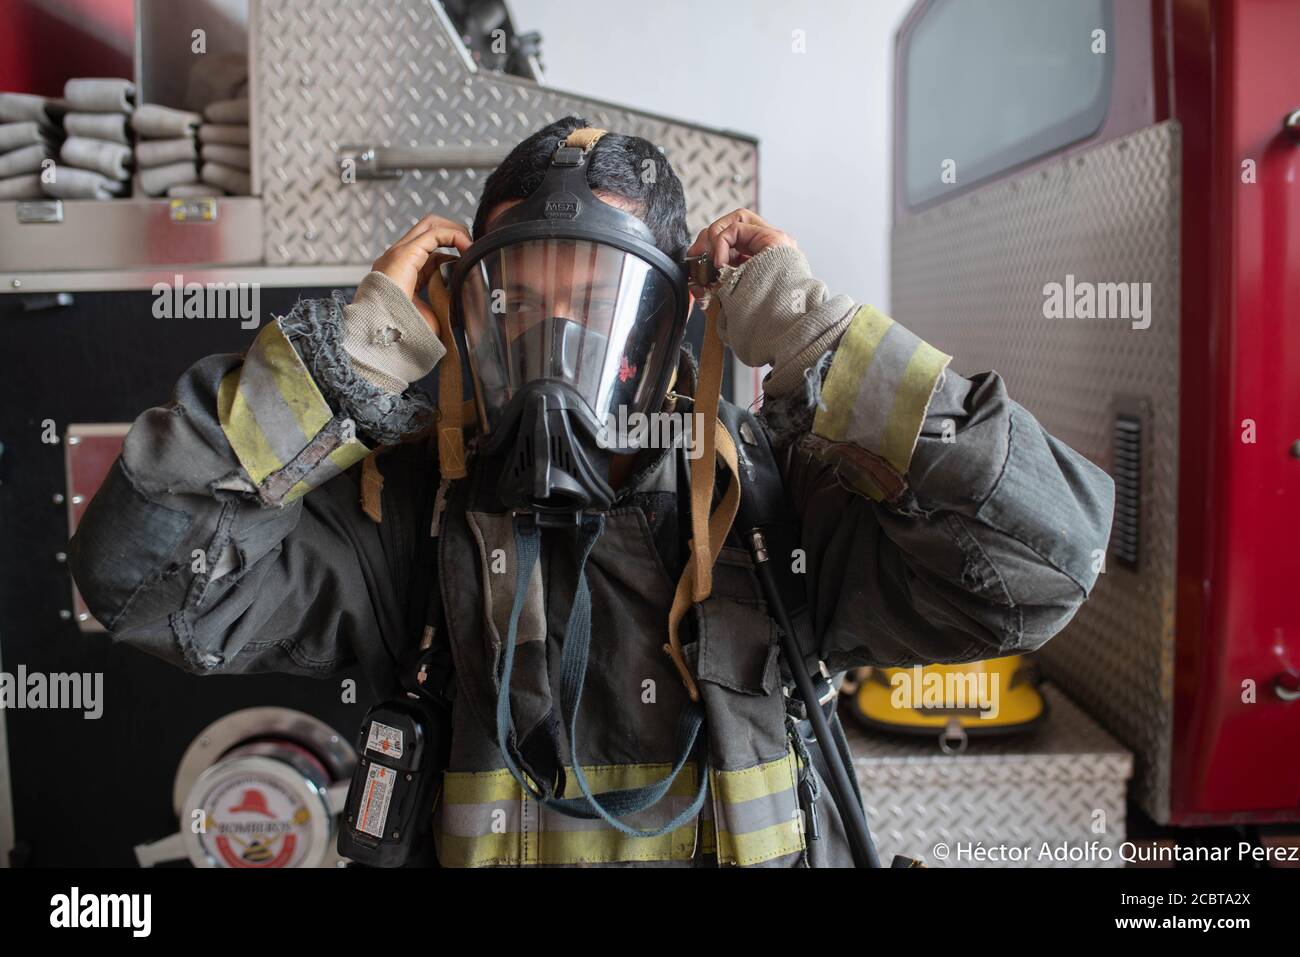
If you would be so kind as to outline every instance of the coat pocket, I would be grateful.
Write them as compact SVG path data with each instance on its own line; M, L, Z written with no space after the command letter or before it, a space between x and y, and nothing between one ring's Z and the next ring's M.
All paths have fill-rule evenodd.
M718 862L729 865L795 866L805 846L797 794L796 762L787 737L784 696L781 691L776 628L761 605L715 596L696 606L698 633L697 675L708 731L711 771L710 781Z

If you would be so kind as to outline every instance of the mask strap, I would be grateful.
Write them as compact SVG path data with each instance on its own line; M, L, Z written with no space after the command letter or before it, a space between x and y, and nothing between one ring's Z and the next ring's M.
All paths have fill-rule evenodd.
M467 476L464 452L464 410L461 362L458 345L450 320L450 295L443 281L441 268L434 268L427 289L429 302L438 324L437 334L447 353L439 364L438 432L439 466L443 480L461 479Z
M704 423L703 434L695 437L702 447L701 454L690 462L691 553L678 584L669 616L669 637L664 649L673 661L692 701L699 701L698 687L685 659L679 636L680 623L691 605L705 600L711 594L713 567L734 521L740 499L737 452L731 437L717 417L721 386L724 351L718 328L720 307L716 296L711 298L705 310L706 323L696 390L693 421ZM717 510L710 515L715 485L717 461L720 456L731 475L731 481Z
M564 141L563 146L579 148L586 152L590 150L600 138L606 134L606 130L598 128L585 127L572 131Z

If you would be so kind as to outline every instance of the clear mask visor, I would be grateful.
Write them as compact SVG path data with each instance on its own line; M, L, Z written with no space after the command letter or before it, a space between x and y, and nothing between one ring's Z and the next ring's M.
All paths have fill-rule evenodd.
M665 365L677 359L667 354L673 338L676 303L672 284L661 272L635 254L588 240L548 239L519 242L485 254L465 276L460 289L460 313L465 330L478 407L485 429L490 432L513 397L528 383L548 378L568 383L603 423L626 409L627 414L655 411L665 396L658 394Z

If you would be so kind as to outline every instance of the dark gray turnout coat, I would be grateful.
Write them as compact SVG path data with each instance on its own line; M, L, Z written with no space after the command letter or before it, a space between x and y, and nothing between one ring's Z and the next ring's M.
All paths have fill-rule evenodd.
M687 804L707 763L709 798L698 818L660 836L638 837L555 813L524 796L497 753L493 706L500 655L515 582L510 517L494 510L472 460L469 478L440 486L435 442L406 439L429 424L429 405L417 394L385 395L356 376L339 346L342 303L309 301L262 331L249 354L205 357L181 377L171 404L142 412L71 544L70 559L78 587L113 637L199 674L280 671L323 677L358 659L381 694L395 691L397 663L426 634L450 652L451 753L435 809L437 855L444 866L544 864L787 865L848 861L841 828L828 800L820 800L821 839L808 841L799 792L819 783L818 762L787 719L774 633L746 553L733 544L722 552L712 597L694 608L683 638L700 686L708 731L708 761L688 764L661 804L633 817L638 827L651 828ZM818 652L830 669L967 661L1036 649L1064 626L1094 586L1109 533L1113 486L1103 471L1045 432L992 372L968 379L945 369L947 358L865 306L803 399L770 401L764 411L801 524L807 595ZM647 783L663 776L686 693L663 649L667 614L689 535L683 454L644 452L591 554L592 646L577 755L595 792ZM558 699L556 665L575 585L573 548L545 543L516 644L513 717L521 739L544 721ZM362 484L375 485L375 465L383 490L363 511ZM391 444L366 467L360 463L380 443ZM429 620L433 589L444 607Z

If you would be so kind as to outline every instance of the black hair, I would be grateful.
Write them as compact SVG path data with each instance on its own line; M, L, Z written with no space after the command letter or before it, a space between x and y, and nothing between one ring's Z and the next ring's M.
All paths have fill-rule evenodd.
M648 226L654 236L657 247L671 257L678 257L691 240L686 225L686 205L682 185L665 156L650 142L640 137L608 132L591 149L587 162L587 180L590 188L619 196L634 203L632 211ZM503 201L526 198L539 188L559 144L572 132L590 125L581 116L570 115L538 130L515 147L486 180L474 220L472 234L475 241L483 236L487 215ZM643 177L648 162L653 163L654 177Z

